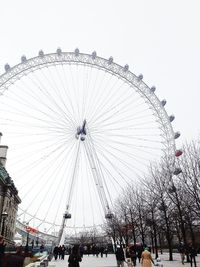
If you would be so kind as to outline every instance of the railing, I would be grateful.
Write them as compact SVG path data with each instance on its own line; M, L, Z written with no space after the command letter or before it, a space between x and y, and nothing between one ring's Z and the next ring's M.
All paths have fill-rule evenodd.
M36 262L32 263L30 263L27 265L24 266L28 267L32 267L45 266L43 267L49 266L48 263L49 262L48 257L50 256L46 255L42 255L44 256L39 257Z

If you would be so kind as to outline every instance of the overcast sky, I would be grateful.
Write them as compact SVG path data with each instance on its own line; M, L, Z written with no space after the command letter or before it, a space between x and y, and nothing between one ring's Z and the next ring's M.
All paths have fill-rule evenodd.
M77 46L82 53L91 53L95 50L98 56L106 58L113 56L115 62L121 65L129 64L129 69L137 75L142 73L144 77L144 82L150 86L156 85L156 94L159 98L167 100L166 109L169 115L174 114L175 118L173 125L174 131L180 131L182 135L179 143L199 137L200 129L199 116L200 112L199 97L200 77L199 73L200 51L200 2L195 0L104 0L30 0L9 0L0 2L0 34L1 38L0 61L0 74L4 74L4 66L6 62L13 66L18 64L23 53L29 58L39 55L38 50L43 49L45 53L55 52L58 46L64 51L73 51Z
M199 73L200 51L200 21L199 10L200 4L198 0L124 0L103 0L99 1L93 0L58 0L54 1L50 0L9 0L0 2L0 27L1 44L0 57L1 73L4 73L4 64L7 62L12 66L18 63L23 53L29 58L37 55L38 50L42 49L46 52L54 52L58 46L65 51L73 51L77 46L81 52L89 53L96 49L98 55L107 58L112 55L117 63L123 65L128 63L131 71L136 74L143 73L145 82L150 86L155 85L160 99L167 98L167 113L175 115L174 130L179 130L182 134L182 140L196 138L200 133L199 118L200 111L199 98L199 91L200 77Z

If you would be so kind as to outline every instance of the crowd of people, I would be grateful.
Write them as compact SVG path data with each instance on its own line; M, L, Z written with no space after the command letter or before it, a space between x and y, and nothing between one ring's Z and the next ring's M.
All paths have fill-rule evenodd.
M151 256L151 254L148 247L145 246L145 248L141 245L138 246L134 245L129 245L124 249L122 245L117 245L116 249L116 253L117 267L125 267L125 263L127 264L126 266L131 267L136 266L137 258L139 263L141 263L141 266L144 267L151 267L154 262Z
M126 262L128 267L131 267L136 266L137 259L141 266L144 267L151 267L154 262L151 256L151 254L148 247L138 246L134 245L130 245L125 248L121 245L117 245L115 249L115 253L117 262L117 267L125 267ZM92 255L98 257L100 253L100 256L103 257L104 253L107 258L108 249L107 247L99 246L101 247L95 246L82 246L76 245L71 249L72 248L67 248L66 249L64 245L60 246L55 246L53 250L53 254L54 260L55 260L59 259L64 260L65 254L69 254L68 259L69 267L79 267L82 260L84 254L88 254L88 257L91 253Z
M60 246L55 246L53 250L53 254L54 260L61 259L63 261L67 250L67 254L69 254L68 259L69 267L79 267L82 260L84 254L88 254L88 257L91 253L92 255L98 257L99 255L103 258L104 253L106 258L108 253L108 249L107 247L99 246L101 247L95 246L82 246L76 245L71 248L67 248L66 249L64 245ZM143 267L149 267L152 266L147 264L150 258L153 263L150 252L146 248L144 252L143 251L142 247L137 247L133 246L129 246L124 250L122 246L121 247L120 245L116 247L116 251L115 251L117 263L117 267L125 267L123 263L127 262L127 266L130 267L135 266L137 258L142 261L141 262Z
M79 247L78 245L79 253L81 257L82 258L85 253L85 255L87 254L88 256L92 254L93 256L100 257L98 256L102 257L105 255L106 258L108 254L108 250L107 246L101 246L91 245L93 246L88 245L86 246L80 245ZM72 251L72 248L70 247L66 247L63 245L59 245L61 246L56 245L53 250L53 256L55 260L59 259L64 260L66 254L70 255Z
M130 244L127 246L119 244L115 246L115 254L117 263L117 267L133 267L140 264L143 267L152 267L152 263L154 266L154 261L152 257L150 248L145 245L139 244ZM106 246L86 245L88 246L79 245L75 245L72 247L66 247L63 245L57 246L54 247L52 256L56 261L57 259L64 260L66 255L68 255L68 267L79 267L82 260L84 254L90 256L88 255L92 254L97 257L103 257L103 256L107 257L108 251L108 247ZM184 265L187 261L191 267L197 267L196 259L197 253L196 249L192 244L184 245L184 243L179 243L178 250L180 254L181 259L181 263ZM24 255L22 252L22 246L20 246L12 256L12 260L11 257L6 260L6 266L12 267L17 266L23 266ZM0 235L0 267L5 266L4 261L6 259L5 254L5 250L6 244L4 240L3 236ZM40 251L44 249L44 245L40 247ZM12 264L15 263L15 265Z
M64 245L59 245L61 246L55 246L53 250L53 253L55 260L59 259L64 260L66 252L66 249Z
M141 245L139 246L134 245L130 245L125 248L124 249L122 245L117 245L116 249L116 253L117 267L125 267L125 263L127 264L126 266L131 267L136 266L136 262L141 263L141 267L151 267L154 262L154 261L151 255L150 248ZM187 262L190 263L190 267L197 267L196 258L197 255L197 251L195 247L194 247L192 243L187 244L189 245L185 245L182 243L179 244L178 250L180 254L181 258L181 262L183 265Z
M181 260L182 264L184 265L186 261L188 261L189 260L191 267L197 267L196 261L197 251L196 249L192 244L191 242L189 245L186 245L182 242L181 242L178 248L179 254L180 252Z

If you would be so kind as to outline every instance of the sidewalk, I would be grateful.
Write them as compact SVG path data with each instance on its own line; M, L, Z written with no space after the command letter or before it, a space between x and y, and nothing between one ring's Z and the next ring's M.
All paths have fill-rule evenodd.
M105 255L103 258L90 255L91 256L84 255L82 262L80 263L80 267L117 267L115 255L113 254L108 254L108 256L106 259ZM183 267L183 265L181 263L180 256L178 253L174 253L173 256L174 260L173 261L169 261L169 255L166 253L159 255L159 256L163 265L163 267ZM54 258L49 264L49 266L61 267L65 267L68 266L68 254L67 256L66 254L64 262L63 260L56 260L55 262ZM200 267L200 256L199 254L196 258L197 263L197 267ZM185 263L184 267L190 267L190 263ZM139 264L137 260L137 264L136 267L139 266L137 267L141 266L140 263ZM126 267L127 267L126 263L125 266ZM154 254L153 257L154 259Z
M184 266L183 264L182 266L180 254L178 253L173 253L173 261L169 261L169 254L167 253L163 253L165 254L159 255L159 259L160 258L163 265L163 267L182 267L180 266L190 267L190 263L185 262ZM200 267L200 256L198 253L198 256L196 258L197 267ZM193 265L194 267L194 264Z

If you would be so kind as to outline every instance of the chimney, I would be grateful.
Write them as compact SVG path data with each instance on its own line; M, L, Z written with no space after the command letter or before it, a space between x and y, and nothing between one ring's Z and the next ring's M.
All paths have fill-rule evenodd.
M4 168L6 164L6 159L8 146L2 145L0 145L0 163ZM0 140L1 142L2 133L0 133Z
M6 164L6 159L8 158L6 158L8 146L6 146L0 145L0 163L4 168Z

